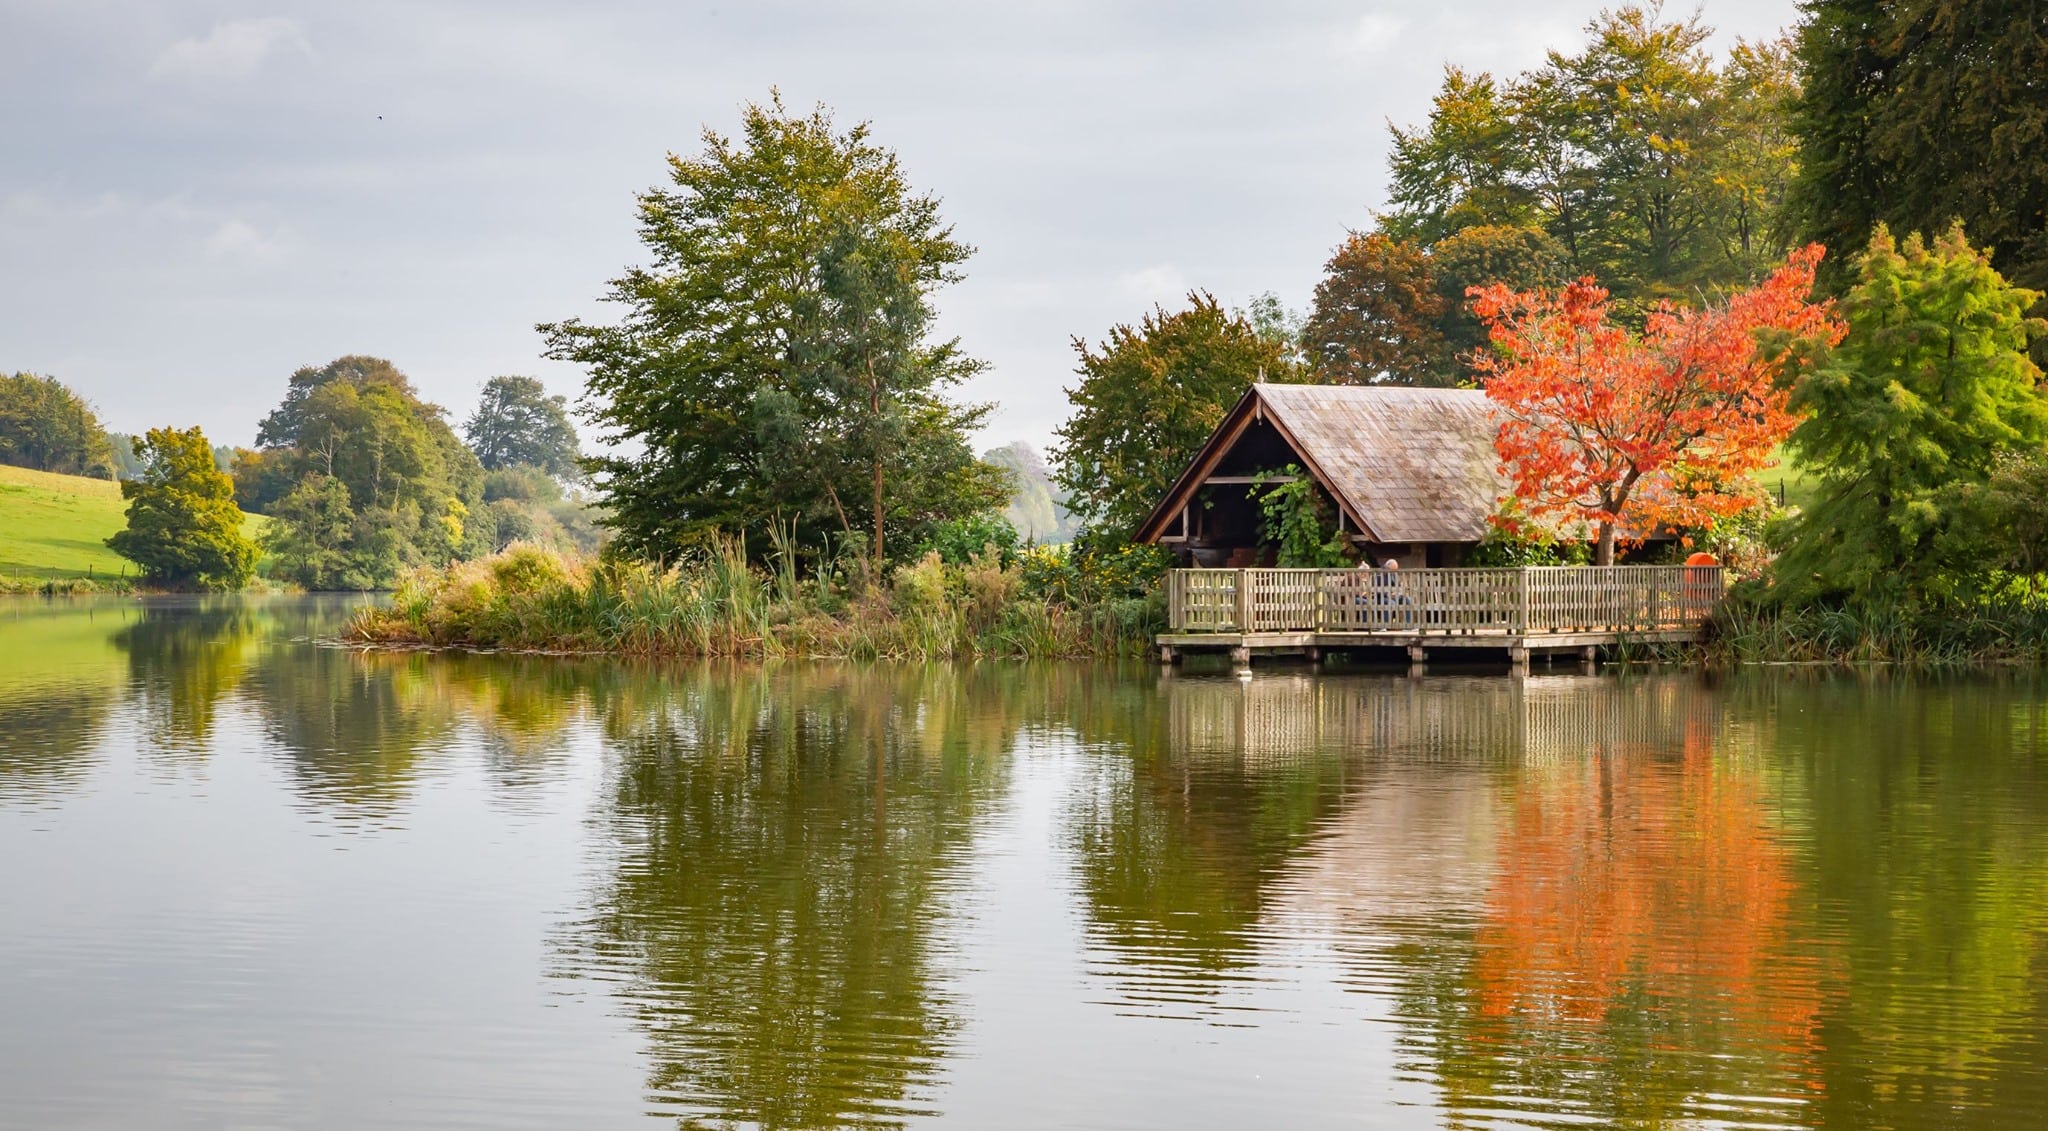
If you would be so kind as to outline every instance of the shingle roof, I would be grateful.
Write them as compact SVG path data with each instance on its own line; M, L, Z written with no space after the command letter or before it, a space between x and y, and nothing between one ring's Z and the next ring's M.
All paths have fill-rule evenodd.
M1268 416L1290 436L1300 452L1380 542L1475 542L1485 536L1498 501L1508 490L1493 445L1496 428L1482 390L1261 384L1252 387Z
M1383 543L1476 542L1486 535L1498 500L1509 492L1493 446L1496 429L1485 394L1478 390L1276 384L1259 383L1248 389L1135 536L1143 542L1157 538L1240 434L1251 413L1261 414L1286 436L1312 471L1370 536Z

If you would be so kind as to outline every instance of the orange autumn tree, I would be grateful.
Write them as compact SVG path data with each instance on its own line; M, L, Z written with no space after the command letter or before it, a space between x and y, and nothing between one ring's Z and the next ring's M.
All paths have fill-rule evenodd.
M1754 478L1798 421L1787 409L1790 381L1781 379L1811 361L1816 343L1835 344L1846 330L1829 304L1808 301L1823 248L1816 243L1793 253L1785 264L1757 286L1698 309L1659 304L1638 335L1611 321L1607 292L1587 277L1558 291L1515 292L1503 285L1471 289L1475 310L1489 325L1493 348L1474 361L1500 423L1495 446L1523 513L1533 519L1597 526L1597 564L1612 564L1618 532L1643 533L1662 526L1698 528L1763 500Z

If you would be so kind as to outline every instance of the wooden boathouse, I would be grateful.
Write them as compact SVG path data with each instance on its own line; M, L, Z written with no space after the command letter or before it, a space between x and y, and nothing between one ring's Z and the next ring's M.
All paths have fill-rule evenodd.
M1259 384L1246 391L1135 534L1136 540L1172 549L1184 564L1169 575L1169 630L1156 640L1168 663L1188 651L1223 650L1245 664L1257 653L1321 654L1334 649L1402 648L1417 663L1432 649L1493 650L1521 667L1534 655L1573 652L1590 659L1603 646L1694 641L1722 598L1724 578L1720 567L1627 563L1610 566L1471 568L1461 565L1486 534L1508 486L1494 451L1495 422L1481 390ZM1291 465L1310 477L1336 516L1338 530L1370 569L1272 569L1272 549L1264 543L1254 489ZM1638 539L1637 555L1652 554L1669 535Z

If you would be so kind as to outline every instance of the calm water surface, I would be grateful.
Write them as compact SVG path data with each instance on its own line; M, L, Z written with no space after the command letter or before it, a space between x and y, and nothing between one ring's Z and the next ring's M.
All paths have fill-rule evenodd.
M336 602L0 603L0 1127L770 1127L899 1126L1151 1128L1604 1126L1997 1128L2042 1125L2048 1093L2048 690L2029 681L1917 682L1789 674L1745 679L1353 675L1163 676L1151 666L650 666L509 656L363 655L311 643L346 613Z

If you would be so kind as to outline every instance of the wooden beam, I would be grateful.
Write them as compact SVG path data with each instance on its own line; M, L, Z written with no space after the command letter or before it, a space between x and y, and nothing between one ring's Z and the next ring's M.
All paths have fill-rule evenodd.
M1266 476L1248 475L1211 475L1203 481L1204 485L1255 485L1269 483L1277 484L1297 481L1299 477L1286 475L1270 475Z

